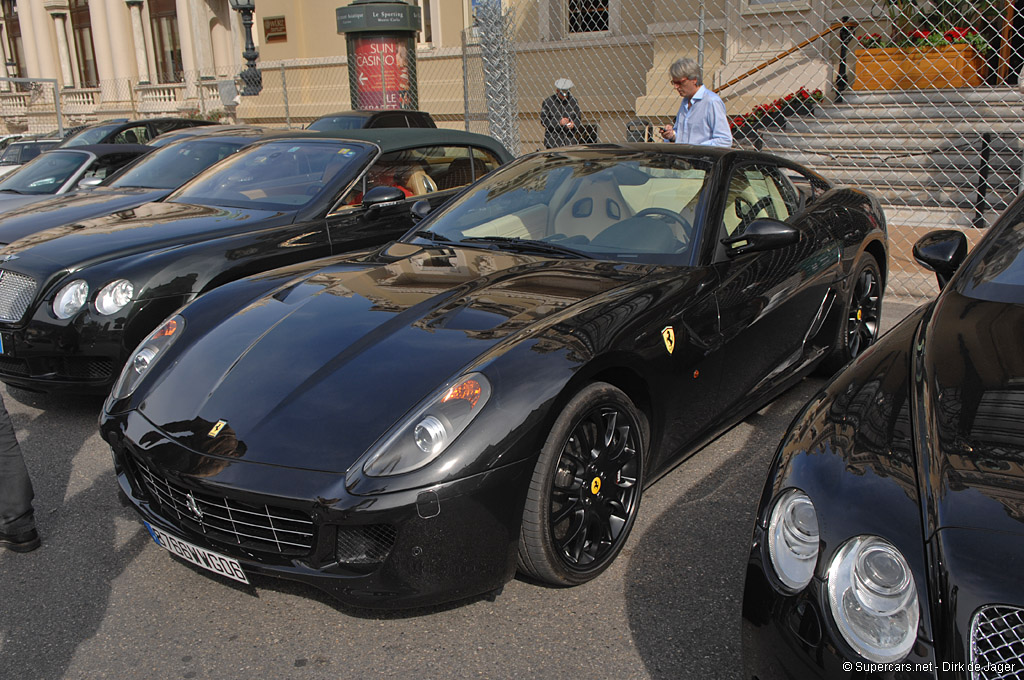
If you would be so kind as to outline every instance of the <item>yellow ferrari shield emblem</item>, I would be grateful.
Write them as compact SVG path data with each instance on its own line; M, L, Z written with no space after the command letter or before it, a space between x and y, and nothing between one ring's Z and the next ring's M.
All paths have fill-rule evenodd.
M591 491L593 495L597 495L600 491L601 485L601 481L600 477L594 477L591 484Z
M208 433L208 437L216 437L221 431L227 423L225 420L219 420L210 430Z
M675 337L674 328L671 326L666 326L661 332L666 349L670 355L673 353L675 345Z

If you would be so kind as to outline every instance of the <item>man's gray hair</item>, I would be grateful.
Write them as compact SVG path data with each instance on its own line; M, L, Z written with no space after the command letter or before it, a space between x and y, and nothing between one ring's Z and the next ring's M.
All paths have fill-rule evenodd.
M684 78L689 79L696 79L699 86L703 84L701 69L695 60L686 57L676 60L669 68L669 73L671 78L676 79Z

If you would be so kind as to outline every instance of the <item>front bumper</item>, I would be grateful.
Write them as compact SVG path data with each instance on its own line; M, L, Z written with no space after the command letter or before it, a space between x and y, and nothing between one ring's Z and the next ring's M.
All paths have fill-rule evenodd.
M134 416L105 420L101 429L113 450L118 481L124 496L147 522L190 543L236 559L247 573L264 574L308 583L353 606L376 608L403 608L451 601L496 590L514 576L522 511L534 461L528 460L434 487L369 496L353 496L344 490L344 475L235 461L199 454L169 443L150 448L139 447L125 432ZM187 496L209 509L214 504L224 504L224 515L259 509L261 526L244 532L198 520L185 509ZM281 534L294 530L294 536L309 534L308 544L276 546Z

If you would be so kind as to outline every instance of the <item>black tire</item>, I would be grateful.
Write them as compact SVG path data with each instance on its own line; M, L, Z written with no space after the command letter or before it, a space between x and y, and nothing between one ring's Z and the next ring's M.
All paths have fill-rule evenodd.
M863 253L858 261L850 282L850 288L845 301L836 338L831 349L822 363L819 372L826 375L831 375L861 354L877 340L879 333L883 292L879 265L873 256L868 253Z
M639 507L646 464L648 435L646 419L622 390L601 382L588 385L572 398L557 418L541 451L528 491L519 543L518 564L521 573L555 586L579 585L595 578L611 564L627 540Z

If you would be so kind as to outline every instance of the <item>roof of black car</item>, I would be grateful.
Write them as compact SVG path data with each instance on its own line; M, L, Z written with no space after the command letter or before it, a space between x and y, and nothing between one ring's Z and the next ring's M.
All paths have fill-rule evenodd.
M279 134L268 135L268 138L315 138L358 141L372 143L380 147L382 152L386 152L435 144L467 145L472 144L493 150L511 158L511 155L499 141L489 136L457 130L441 128L360 128L332 132L322 131L283 131Z
M61 147L53 149L47 152L89 152L99 156L117 154L134 153L143 154L153 150L153 147L137 144L98 144L94 145L83 145L68 147Z

